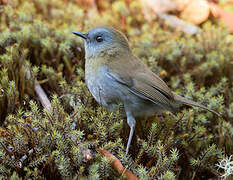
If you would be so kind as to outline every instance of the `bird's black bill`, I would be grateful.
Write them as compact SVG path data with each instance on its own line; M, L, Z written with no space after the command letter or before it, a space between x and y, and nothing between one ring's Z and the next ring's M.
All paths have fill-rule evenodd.
M85 39L87 39L87 33L75 32L71 32L74 34Z

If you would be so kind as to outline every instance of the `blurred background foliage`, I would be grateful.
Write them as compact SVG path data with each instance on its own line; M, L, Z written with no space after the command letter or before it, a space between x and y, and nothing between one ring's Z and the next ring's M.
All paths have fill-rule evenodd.
M232 166L233 136L233 37L223 24L213 19L201 24L201 32L193 36L172 29L164 23L155 18L149 20L144 17L140 1L134 0L89 1L84 0L2 0L0 7L0 118L1 122L0 135L0 179L125 179L124 175L117 174L111 166L111 161L97 152L96 147L101 148L113 154L120 160L124 167L130 170L140 179L186 179L231 178ZM156 73L160 75L174 91L188 98L195 100L222 114L221 118L197 108L189 109L184 108L181 113L175 116L170 113L164 113L162 118L156 116L143 120L139 120L136 137L128 155L124 152L128 136L126 132L125 120L121 117L120 111L113 113L108 112L97 104L89 93L84 81L84 52L82 40L74 36L71 32L76 31L86 32L91 28L101 25L114 27L126 34L134 53ZM34 90L36 78L52 102L52 111L44 110ZM94 154L91 160L85 160L82 151L83 147L91 150ZM29 78L28 71L32 74Z

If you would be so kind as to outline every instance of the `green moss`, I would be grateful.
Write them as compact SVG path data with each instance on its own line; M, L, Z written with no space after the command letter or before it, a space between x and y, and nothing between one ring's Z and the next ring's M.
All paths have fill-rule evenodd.
M0 12L1 33L0 46L0 114L1 123L0 134L0 179L49 179L53 178L60 179L123 179L112 169L110 160L97 153L96 148L101 148L115 155L126 168L130 170L141 179L189 179L214 178L225 175L227 171L226 167L217 168L216 164L220 164L231 156L233 151L232 139L233 135L233 64L233 37L222 24L216 24L209 22L202 25L200 35L191 36L169 29L161 22L145 20L139 1L133 0L129 3L125 0L103 1L98 1L96 9L82 1L15 0L2 5ZM134 53L156 73L166 72L163 78L174 91L186 97L201 103L222 114L222 119L210 113L197 108L189 109L184 108L181 112L176 115L164 113L164 118L154 117L137 120L136 135L130 151L130 156L124 153L128 135L128 127L119 110L113 113L108 112L94 101L84 82L84 53L82 41L70 32L75 31L86 31L90 28L100 25L105 25L115 27L126 34ZM36 77L52 103L52 112L43 109L34 90L34 81ZM94 152L93 159L88 162L83 156L82 147L88 148ZM26 75L31 71L31 76Z

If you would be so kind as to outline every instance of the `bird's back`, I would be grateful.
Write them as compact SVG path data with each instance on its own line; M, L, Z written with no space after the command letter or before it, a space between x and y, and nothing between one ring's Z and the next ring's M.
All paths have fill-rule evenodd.
M136 57L132 54L126 53L121 55L121 57L116 60L113 59L106 64L108 71L106 75L110 77L115 81L121 84L131 92L130 97L132 93L135 99L135 97L139 98L143 100L143 104L149 105L154 108L154 112L158 112L158 109L169 110L176 113L178 107L179 107L180 103L176 103L172 92L165 83L162 79L161 79L155 74L142 62ZM158 108L153 107L158 105ZM130 69L127 67L131 67Z

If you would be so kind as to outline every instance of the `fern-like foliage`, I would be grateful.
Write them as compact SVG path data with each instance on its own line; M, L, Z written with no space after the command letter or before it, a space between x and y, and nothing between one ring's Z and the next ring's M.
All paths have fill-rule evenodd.
M96 7L84 0L73 1L57 0L17 0L11 1L5 0L0 2L0 22L1 26L0 53L0 179L125 179L124 174L120 175L112 168L112 159L108 159L97 152L95 148L100 148L111 153L121 161L122 165L133 173L140 179L164 179L168 180L179 179L226 178L230 177L233 147L232 141L233 135L233 56L233 37L226 29L224 25L214 21L208 21L202 25L200 34L193 36L187 35L168 28L156 19L146 20L143 14L143 7L139 0L126 0L96 1ZM143 118L137 119L136 131L129 154L124 154L128 136L128 127L120 104L117 112L108 112L95 101L88 90L85 83L85 65L83 44L82 40L72 35L72 31L85 31L100 25L115 27L126 34L133 51L150 69L161 76L173 91L187 98L192 99L223 115L217 118L214 114L196 108L184 108L176 115L167 112L158 117ZM48 96L52 105L51 111L43 108L34 90L36 78ZM92 152L91 159L87 160L84 153L84 148Z

